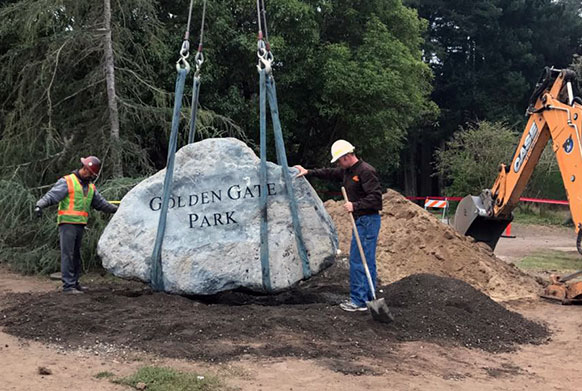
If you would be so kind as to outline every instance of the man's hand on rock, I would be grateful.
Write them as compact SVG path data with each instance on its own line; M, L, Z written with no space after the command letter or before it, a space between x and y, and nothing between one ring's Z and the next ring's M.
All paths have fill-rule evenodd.
M308 170L303 167L300 165L296 165L293 167L299 170L299 172L296 176L296 177L300 177L304 176L308 174Z
M354 211L353 203L351 202L347 202L344 205L344 207L348 213L349 211L350 213Z

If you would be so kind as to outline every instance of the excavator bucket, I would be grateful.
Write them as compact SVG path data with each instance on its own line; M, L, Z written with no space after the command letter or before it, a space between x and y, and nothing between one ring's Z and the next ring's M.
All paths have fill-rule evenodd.
M455 213L454 226L457 231L464 235L473 237L478 242L482 242L486 244L493 250L494 250L499 239L513 218L498 218L490 217L486 203L483 200L483 196L473 196L469 195L462 199L459 204Z
M582 271L578 271L568 276L550 275L550 284L545 288L544 292L541 296L542 298L560 301L563 304L582 303L582 281L567 283L571 280L581 275L582 275Z
M568 284L552 284L548 286L544 290L544 292L541 296L542 298L560 301L563 304L567 304L582 303L582 282L579 281Z

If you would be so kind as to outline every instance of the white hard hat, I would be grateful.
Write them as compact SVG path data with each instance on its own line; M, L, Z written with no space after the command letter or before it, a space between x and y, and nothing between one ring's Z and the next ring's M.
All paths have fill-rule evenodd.
M331 163L335 163L339 158L349 153L353 153L355 149L355 147L350 143L344 140L336 140L331 147L331 152L332 158Z

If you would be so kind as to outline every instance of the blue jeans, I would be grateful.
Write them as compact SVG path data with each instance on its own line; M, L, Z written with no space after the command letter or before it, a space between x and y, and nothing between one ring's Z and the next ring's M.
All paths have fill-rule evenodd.
M356 224L373 283L375 289L377 276L376 267L376 252L377 240L381 224L381 219L380 215L365 215L360 217L356 220ZM369 286L355 237L353 234L352 238L350 252L350 291L351 301L358 306L366 306L365 302L373 299L373 293Z

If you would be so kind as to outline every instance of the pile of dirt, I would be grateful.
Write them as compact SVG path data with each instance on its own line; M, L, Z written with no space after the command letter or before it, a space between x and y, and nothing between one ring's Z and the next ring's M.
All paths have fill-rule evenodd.
M47 293L9 294L3 297L0 324L4 331L17 336L75 348L82 347L97 349L97 345L118 346L122 349L144 351L172 357L223 362L247 355L266 357L288 356L319 360L333 369L346 373L361 372L362 368L353 368L354 362L361 358L390 357L394 352L396 342L416 340L448 345L474 347L493 352L512 350L516 344L543 342L549 333L544 327L508 310L462 281L429 275L416 275L387 286L380 287L396 318L395 323L385 324L373 321L369 313L345 313L336 304L347 295L348 263L339 262L323 273L301 284L293 290L270 296L262 296L245 292L227 292L211 297L191 298L152 292L146 287L140 289L105 285L92 286L91 291L83 295L64 295L58 292Z
M473 239L463 236L417 205L409 201L396 191L389 190L383 196L382 224L378 240L377 257L378 276L383 283L390 283L416 273L427 273L461 279L487 294L495 300L510 300L536 297L539 293L540 287L534 278L522 272L516 267L497 258L485 244L475 243ZM352 226L348 216L343 207L343 202L327 201L325 205L337 228L341 251L345 254L349 253L352 230Z
M427 274L414 274L383 288L383 294L388 305L399 319L398 326L402 338L417 339L419 334L425 333L436 339L445 339L454 338L467 347L491 348L500 349L508 341L519 344L534 341L547 336L547 329L542 325L529 321L517 313L508 310L468 284L460 280Z

